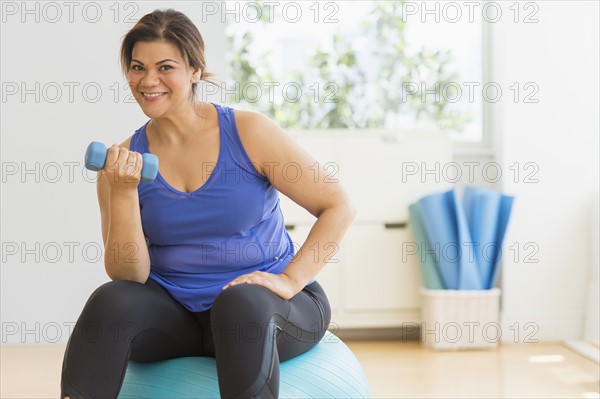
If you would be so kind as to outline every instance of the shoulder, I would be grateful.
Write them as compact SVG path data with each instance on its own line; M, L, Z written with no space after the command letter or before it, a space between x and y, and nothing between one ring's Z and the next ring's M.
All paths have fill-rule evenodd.
M265 176L265 171L263 167L266 163L272 162L273 153L291 144L293 140L290 135L286 132L274 121L265 115L258 112L244 110L234 109L234 114L235 122L240 139L251 161L260 167L259 172Z
M248 135L248 132L253 132L260 131L260 129L269 128L273 129L275 128L279 128L275 122L265 115L258 112L250 111L248 110L234 109L234 116L237 128L240 135Z
M291 140L291 136L273 120L267 116L258 112L234 109L234 113L235 123L240 137L244 143L248 142L250 144L257 143L263 145L267 145L270 147L278 143L282 140L286 141Z

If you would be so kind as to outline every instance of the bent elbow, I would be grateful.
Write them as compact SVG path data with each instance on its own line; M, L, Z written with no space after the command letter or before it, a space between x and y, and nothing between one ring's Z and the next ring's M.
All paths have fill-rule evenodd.
M348 213L349 213L350 221L351 222L355 219L357 212L356 204L351 200L348 200L346 205Z
M347 225L349 227L356 217L357 211L356 206L353 201L350 200L346 201L346 202L343 207L344 211L343 212L345 216L345 220Z
M110 264L105 263L105 270L109 278L114 281L117 280L126 280L135 281L140 283L145 284L149 276L149 267L143 268L128 268L124 265L120 265Z

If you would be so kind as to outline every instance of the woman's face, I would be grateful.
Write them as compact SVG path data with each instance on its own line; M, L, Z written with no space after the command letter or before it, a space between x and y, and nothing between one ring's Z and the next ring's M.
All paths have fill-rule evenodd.
M199 82L200 70L194 71L190 69L177 48L167 41L154 41L152 42L137 42L134 46L132 53L132 59L127 76L129 86L136 100L146 115L151 118L165 117L184 110L186 106L190 106L192 83Z

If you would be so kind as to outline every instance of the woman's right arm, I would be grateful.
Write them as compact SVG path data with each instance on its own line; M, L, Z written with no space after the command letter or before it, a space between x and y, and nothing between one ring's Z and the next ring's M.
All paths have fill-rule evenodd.
M141 154L128 150L130 138L118 146L114 145L108 149L105 168L98 172L97 189L98 199L101 215L102 235L105 249L104 256L105 269L109 277L113 280L131 280L146 283L150 270L150 262L148 249L142 227L137 187L139 183L142 163ZM134 173L130 166L135 164Z

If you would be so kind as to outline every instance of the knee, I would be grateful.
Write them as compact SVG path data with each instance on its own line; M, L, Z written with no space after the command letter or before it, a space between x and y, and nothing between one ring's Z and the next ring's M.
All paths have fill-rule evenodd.
M230 287L219 293L215 299L211 311L211 320L229 321L233 320L238 321L255 321L263 316L268 317L269 313L269 304L276 294L265 287L253 284L241 284Z
M83 313L90 313L98 317L102 317L102 315L108 315L112 318L126 316L130 313L134 313L139 305L135 298L137 289L138 290L145 285L138 282L126 280L114 280L106 283L97 288L90 296L84 308Z

